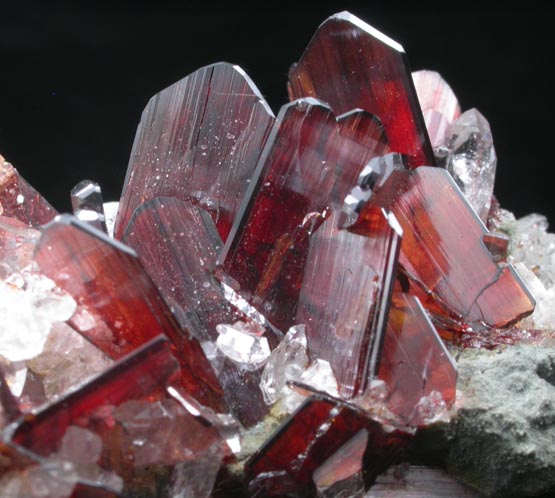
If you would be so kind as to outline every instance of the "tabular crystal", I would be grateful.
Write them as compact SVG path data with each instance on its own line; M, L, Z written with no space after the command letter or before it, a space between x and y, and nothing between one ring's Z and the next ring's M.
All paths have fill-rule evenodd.
M308 98L296 101L283 107L269 137L242 207L222 252L221 260L225 271L238 286L237 290L279 329L286 330L293 325L310 235L326 217L330 207L340 207L345 196L356 183L358 175L369 159L388 151L387 141L380 124L373 116L361 111L351 112L336 119L329 107L314 99Z
M464 113L447 128L444 144L435 150L439 163L449 171L469 202L483 222L486 223L490 209L493 192L497 159L489 123L476 109L470 109Z
M314 97L328 103L337 115L358 108L374 114L382 121L393 151L409 156L409 166L434 165L435 161L403 48L385 35L347 11L331 16L319 27L298 63L292 66L289 77L289 91L291 98Z
M15 218L31 226L38 226L46 223L56 216L57 212L38 192L21 177L15 168L0 155L0 215Z
M309 358L313 361L320 359L327 360L331 365L340 387L339 391L342 397L349 398L361 393L365 388L369 378L375 375L379 361L381 346L386 324L390 298L401 241L401 233L397 222L376 206L365 235L359 235L338 227L340 212L336 211L322 224L310 238L308 256L302 283L296 321L306 326Z
M184 385L202 401L217 409L222 408L220 387L198 341L185 329L179 326L150 278L141 265L135 251L69 215L62 215L44 229L35 254L35 258L42 272L54 280L56 284L73 296L80 306L70 324L110 357L116 359L144 344L161 333L166 334L172 342L181 365Z
M116 222L115 236L120 239L135 209L144 202L156 197L167 196L184 200L193 199L211 212L221 236L225 240L249 182L274 118L271 111L253 82L239 67L223 62L201 68L153 97L143 112L134 143Z

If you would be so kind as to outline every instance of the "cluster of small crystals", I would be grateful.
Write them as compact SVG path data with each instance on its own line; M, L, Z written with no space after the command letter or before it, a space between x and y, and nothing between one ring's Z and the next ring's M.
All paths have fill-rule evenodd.
M223 62L202 68L154 96L146 107L137 132L121 201L104 204L99 185L85 179L71 191L74 215L59 215L0 155L0 498L64 498L150 496L209 498L216 483L221 497L226 484L221 466L240 471L234 485L256 496L362 497L373 480L370 496L409 496L387 467L398 462L417 427L448 418L456 395L456 366L440 336L458 344L481 345L481 337L504 337L519 327L548 328L553 322L548 304L555 292L555 243L544 218L535 215L519 220L492 204L496 157L488 122L474 109L462 113L454 93L439 74L429 71L409 72L403 47L349 13L340 13L323 23L288 77L291 101L275 117L253 82L240 68ZM428 494L425 477L436 471L411 467L406 473L411 492ZM470 493L444 475L439 498ZM534 300L520 279L528 284L539 303L533 315Z

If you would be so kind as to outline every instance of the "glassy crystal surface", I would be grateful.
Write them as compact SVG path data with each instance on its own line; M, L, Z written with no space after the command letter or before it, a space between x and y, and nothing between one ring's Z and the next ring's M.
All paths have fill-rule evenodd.
M345 404L337 404L336 400L322 395L313 395L298 409L272 437L268 439L246 464L245 469L251 491L272 496L279 496L291 492L301 493L311 488L313 472L319 467L347 441L363 428L368 432L369 445L379 458L373 459L366 468L369 475L376 475L389 465L405 443L405 434L398 431L384 432L380 424L368 418L365 413Z
M308 256L302 283L296 320L306 326L309 359L324 359L330 363L339 384L340 395L346 399L355 396L364 390L369 378L375 376L387 319L388 308L401 242L401 234L397 222L376 206L374 212L369 216L366 237L339 228L340 211L334 211L310 238Z
M337 115L358 108L374 114L382 121L393 151L408 155L410 167L436 164L404 51L399 44L347 11L333 15L321 24L299 61L291 67L289 78L289 91L291 98L314 97L328 103Z
M483 222L486 223L492 200L497 159L489 124L479 111L471 109L462 114L459 118L450 125L446 133L444 144L435 151L439 163L449 171L469 202Z
M57 212L38 192L21 177L15 168L0 155L0 215L11 217L19 220L30 226L38 226L46 223L56 216Z
M316 470L313 475L313 479L319 498L363 498L365 490L363 476L363 459L368 441L368 433L363 429L356 434L342 446L319 467Z
M157 198L146 203L136 210L122 239L136 250L144 266L182 327L190 331L201 343L218 376L225 399L230 409L243 423L250 425L260 419L267 411L259 389L260 369L270 353L269 339L275 345L277 337L271 337L272 332L249 317L226 299L224 290L213 274L221 241L211 218L204 210L190 203L173 198Z
M401 268L411 282L410 292L419 297L423 305L439 320L459 330L477 323L481 328L483 323L491 327L505 327L531 313L534 308L534 300L514 270L511 265L498 265L483 242L483 238L487 231L467 202L447 171L439 168L422 167L412 171L398 169L392 172L384 183L375 189L366 207L362 210L357 224L364 227L366 213L373 203L393 212L403 230L400 260ZM385 161L396 161L393 155L385 157Z
M223 62L201 68L153 97L143 112L134 142L121 199L115 230L116 238L121 237L135 209L142 203L155 197L170 196L184 200L193 199L211 212L221 237L225 240L244 194L273 121L274 116L257 88L240 67Z
M417 408L420 401L434 393L438 393L448 408L454 403L456 395L457 372L456 365L417 298L400 292L395 292L393 295L378 375L387 384L389 395L386 400L386 405L398 418L402 423L415 426L424 423L423 414Z
M336 119L329 107L314 99L306 98L284 106L280 112L259 162L244 203L222 252L221 260L225 271L232 280L238 291L280 330L286 330L293 325L310 235L326 217L329 208L341 205L345 196L354 185L360 172L369 159L388 150L387 142L380 123L367 113L360 111L352 112Z
M460 105L452 89L438 72L426 70L412 72L412 77L428 133L433 149L443 144L448 127L461 113Z
M83 180L76 185L71 191L71 199L73 211L76 217L82 221L92 224L94 227L107 233L106 222L103 206L103 196L99 184L89 180Z
M407 467L403 466L393 467L377 478L375 483L366 494L366 498L478 498L478 495L469 488L449 476L445 470L412 465Z
M119 202L104 202L103 205L103 210L105 215L106 229L109 236L113 238L114 234L115 223L119 206Z
M40 232L36 229L30 228L24 223L14 218L10 218L6 216L0 216L0 280L7 280L14 281L12 277L14 273L19 273L32 263L33 253L37 242L40 236Z
M185 329L179 326L150 278L141 265L134 251L73 217L66 215L59 217L44 229L35 253L35 258L42 272L51 278L77 301L80 307L71 322L72 326L111 358L119 358L161 333L166 334L172 342L181 365L184 385L202 401L216 408L221 408L220 387L198 341Z
M0 428L4 427L7 423L12 422L18 418L21 414L19 404L16 398L12 392L8 384L2 364L0 362Z
M179 365L173 356L170 343L163 336L159 336L116 363L109 369L77 389L38 410L30 417L23 417L14 428L11 440L39 455L47 456L56 449L69 426L82 424L99 408L105 405L119 405L126 400L160 396L166 383L178 371Z

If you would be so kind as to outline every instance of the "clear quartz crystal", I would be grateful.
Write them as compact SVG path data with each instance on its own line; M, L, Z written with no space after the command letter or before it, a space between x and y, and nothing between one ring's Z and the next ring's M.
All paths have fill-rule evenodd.
M266 404L271 405L278 401L288 381L298 380L308 365L308 358L306 350L307 346L307 342L304 325L297 325L290 328L282 341L272 352L262 374L260 385Z
M115 222L117 214L119 207L119 202L115 201L107 202L103 203L103 207L105 218L106 229L109 236L113 238L114 232Z
M439 164L444 166L451 174L480 218L485 222L490 209L495 177L496 164L497 160L490 125L477 109L470 109L464 113L449 126L446 133L444 144L434 150Z
M223 354L246 370L251 371L257 370L263 366L270 356L271 352L267 338L260 335L260 329L255 330L243 322L237 322L233 324L220 324L215 327L219 335L216 341L216 345Z

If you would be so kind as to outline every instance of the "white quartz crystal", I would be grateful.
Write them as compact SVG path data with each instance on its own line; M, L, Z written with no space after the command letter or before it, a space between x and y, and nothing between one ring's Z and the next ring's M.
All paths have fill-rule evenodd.
M103 206L105 218L105 222L108 234L111 237L113 237L114 231L115 222L119 206L119 202L105 202Z
M215 327L219 335L216 341L216 346L223 354L242 368L249 371L253 371L262 367L268 359L271 353L268 341L265 337L260 335L260 329L253 330L247 325L242 322L237 322L234 324L219 324Z

